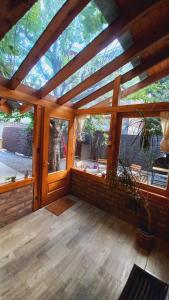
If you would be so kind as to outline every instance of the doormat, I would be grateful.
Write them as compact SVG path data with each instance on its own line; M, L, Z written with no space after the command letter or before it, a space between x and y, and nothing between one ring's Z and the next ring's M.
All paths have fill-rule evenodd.
M136 265L134 265L125 286L119 299L120 300L169 300L169 293L168 284L167 284L148 273Z
M62 214L65 211L74 205L76 202L68 198L64 197L64 198L59 199L53 202L46 207L47 210L58 216Z

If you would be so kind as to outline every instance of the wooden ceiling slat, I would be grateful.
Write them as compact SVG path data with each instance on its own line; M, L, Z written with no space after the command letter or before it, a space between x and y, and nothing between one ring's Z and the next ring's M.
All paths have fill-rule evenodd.
M138 44L134 45L125 52L96 72L85 80L70 91L63 96L58 99L57 102L58 104L62 105L69 101L88 88L93 85L120 68L132 60L135 56L139 56L146 49L147 49L153 45L151 44L157 43L157 41L162 40L169 37L169 22L168 25L164 26L163 31L157 31L151 35L146 36L148 37L143 41L141 40Z
M169 57L169 46L166 50L161 52L163 53L154 53L156 54L151 57L149 57L145 60L142 60L140 65L139 65L133 69L124 74L121 78L121 82L122 84L130 80L144 72L148 69L162 61ZM73 105L73 108L77 109L85 105L99 97L112 90L113 89L114 81L114 80L94 92L88 96L79 101Z
M71 22L89 2L90 0L71 0L67 1L52 20L47 27L35 44L27 56L11 79L8 84L9 89L16 89L17 87L20 83L25 77L31 69L39 60L56 40Z
M114 40L117 38L132 25L132 23L139 19L145 13L149 13L149 11L153 9L156 5L163 1L146 1L142 2L138 1L135 1L135 5L132 10L127 10L125 14L121 15L121 17L111 25L97 37L82 51L72 60L63 68L52 78L39 90L38 95L41 98L48 94L63 82L81 67L90 60L98 53L102 50Z
M21 0L17 1L11 0L7 0L5 1L1 1L0 16L0 25L1 23L0 30L0 41L8 31L16 24L19 19L23 17L28 10L34 5L37 0L33 0L23 1Z
M150 76L144 80L132 86L125 90L121 93L121 98L127 97L129 95L149 85L150 85L156 81L157 81L169 75L169 67L166 66L164 70L161 70L161 72L157 72L157 74Z

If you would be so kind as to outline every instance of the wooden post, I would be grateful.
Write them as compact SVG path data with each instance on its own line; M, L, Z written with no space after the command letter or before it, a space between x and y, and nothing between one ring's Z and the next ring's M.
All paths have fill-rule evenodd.
M111 115L110 127L109 138L107 156L107 173L115 167L114 164L117 162L118 156L119 147L121 134L121 118L120 118L118 113L116 112L112 112ZM118 76L114 81L114 85L112 101L112 106L118 106L118 103L120 94L120 90L121 76Z
M118 104L120 96L120 90L121 92L120 88L121 80L121 75L115 78L113 87L114 87L113 91L112 106L118 106Z
M34 107L34 129L33 148L33 168L34 186L34 194L33 209L34 211L40 208L40 200L41 192L40 194L41 184L41 167L42 159L41 161L42 155L41 139L42 133L42 107L39 105L38 105Z

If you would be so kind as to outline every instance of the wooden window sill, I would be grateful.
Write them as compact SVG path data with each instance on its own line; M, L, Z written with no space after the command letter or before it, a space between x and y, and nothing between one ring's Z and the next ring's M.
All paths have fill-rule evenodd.
M10 191L14 189L15 189L31 184L34 182L34 178L32 176L31 178L23 179L24 180L19 180L15 182L11 182L5 183L0 185L0 194Z

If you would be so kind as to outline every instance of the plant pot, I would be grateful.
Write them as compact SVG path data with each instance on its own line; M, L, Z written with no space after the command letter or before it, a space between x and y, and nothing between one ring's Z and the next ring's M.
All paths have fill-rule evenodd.
M151 251L154 247L155 242L155 238L153 233L149 232L146 231L141 228L138 228L137 233L137 242L140 247L146 250Z

